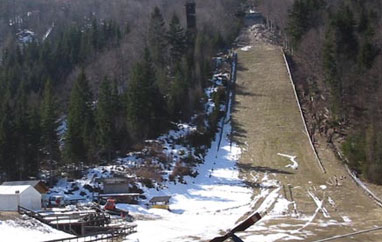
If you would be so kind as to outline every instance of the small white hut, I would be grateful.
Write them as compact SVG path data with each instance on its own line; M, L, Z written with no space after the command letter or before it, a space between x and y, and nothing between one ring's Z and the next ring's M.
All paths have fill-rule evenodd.
M41 210L41 195L33 186L29 185L0 185L0 211L17 211L19 206L32 210Z

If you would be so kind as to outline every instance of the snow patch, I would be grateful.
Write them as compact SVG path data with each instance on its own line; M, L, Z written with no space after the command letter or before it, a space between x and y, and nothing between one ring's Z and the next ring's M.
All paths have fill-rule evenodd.
M279 153L277 153L277 155L288 158L292 163L285 166L285 167L289 167L295 170L299 169L298 168L298 164L296 160L297 156L293 156L285 154Z
M251 46L244 46L246 47L242 47L241 50L244 51L248 51L253 47Z

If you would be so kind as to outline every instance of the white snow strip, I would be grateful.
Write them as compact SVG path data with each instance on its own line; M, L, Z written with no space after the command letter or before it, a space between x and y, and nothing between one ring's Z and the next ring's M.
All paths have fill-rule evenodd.
M247 51L253 47L251 46L244 46L246 47L242 47L241 50L243 51Z
M308 192L309 196L310 195L317 206L322 212L325 218L329 218L330 216L328 212L325 207L323 207L324 200L319 200L319 198L315 196L313 192L309 191Z
M47 39L53 29L55 24L53 22L51 26L44 35L42 39L44 41Z
M285 166L285 167L289 167L295 170L298 169L298 164L296 160L297 156L287 155L288 154L277 153L277 155L288 158L292 163Z
M344 222L348 224L351 224L352 220L347 216L341 216Z

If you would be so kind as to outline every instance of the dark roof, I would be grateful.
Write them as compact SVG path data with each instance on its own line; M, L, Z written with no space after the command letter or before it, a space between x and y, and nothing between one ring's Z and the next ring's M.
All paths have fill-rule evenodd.
M30 185L34 187L41 181L39 180L30 180L26 181L11 181L3 182L2 185Z
M125 184L132 183L130 182L134 179L127 177L112 177L108 178L102 178L97 181L102 182L105 184Z
M171 197L172 196L158 196L151 198L149 202L152 203L163 202L168 203Z

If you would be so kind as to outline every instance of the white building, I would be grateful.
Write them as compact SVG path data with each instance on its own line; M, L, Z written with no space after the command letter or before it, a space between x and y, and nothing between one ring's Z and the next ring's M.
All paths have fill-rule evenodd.
M32 210L41 210L41 194L34 188L30 185L0 185L0 211L17 211L19 205L25 208Z

